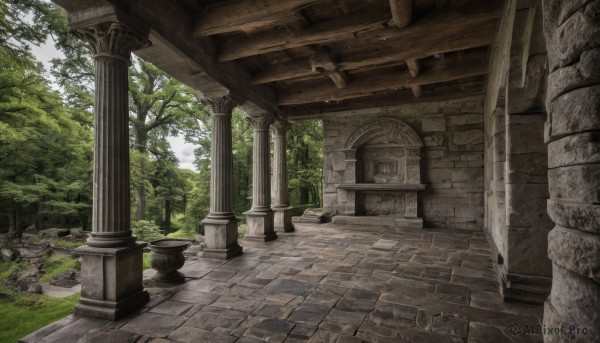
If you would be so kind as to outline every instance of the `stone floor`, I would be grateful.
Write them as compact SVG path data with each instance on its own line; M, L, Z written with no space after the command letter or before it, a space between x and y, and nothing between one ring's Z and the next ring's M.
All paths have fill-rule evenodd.
M143 309L123 320L112 322L69 316L24 338L22 342L230 342L246 343L261 342L542 342L542 336L522 334L540 322L543 307L513 303L503 303L498 293L489 248L482 232L440 229L413 230L332 225L298 224L295 233L280 233L276 241L265 243L242 242L245 254L228 262L208 259L188 261L182 270L188 278L185 284L170 288L148 288L152 301ZM511 326L523 329L520 334L512 335Z

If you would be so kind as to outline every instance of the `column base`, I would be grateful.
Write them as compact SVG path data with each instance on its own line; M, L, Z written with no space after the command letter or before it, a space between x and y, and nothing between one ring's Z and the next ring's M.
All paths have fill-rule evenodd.
M275 207L271 209L274 211L274 228L279 230L283 230L285 232L293 232L295 229L293 223L292 224L293 207Z
M136 243L132 246L117 248L100 248L85 246L75 250L82 256L81 273L81 299L74 309L74 315L90 317L114 321L140 308L149 301L149 296L142 283L143 248L148 244L144 243Z
M277 235L274 229L274 212L271 211L267 212L257 212L249 211L245 213L249 232L243 238L248 241L253 241L264 242L276 239Z
M207 246L202 252L201 257L205 258L222 259L230 259L242 254L243 249L238 243L238 227L239 219L234 217L227 219L215 219L207 218L203 220L205 236L205 242Z

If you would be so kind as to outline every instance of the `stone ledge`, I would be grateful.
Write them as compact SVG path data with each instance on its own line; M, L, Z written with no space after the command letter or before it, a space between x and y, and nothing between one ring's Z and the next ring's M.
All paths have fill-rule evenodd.
M333 217L333 224L346 225L378 226L391 227L398 227L414 229L423 229L423 218L408 218L397 216L353 216L337 215Z
M337 184L336 187L338 189L357 190L370 191L376 191L380 190L389 191L406 191L425 190L427 186L426 184L411 184L391 183L387 184L365 183L347 183L345 184Z

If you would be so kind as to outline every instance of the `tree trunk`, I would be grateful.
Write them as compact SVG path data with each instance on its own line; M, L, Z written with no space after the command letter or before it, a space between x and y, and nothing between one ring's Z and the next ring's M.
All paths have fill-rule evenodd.
M136 202L136 221L145 220L146 194L145 184L146 176L145 160L142 159L140 168L141 174L140 172L141 178L140 183L137 187ZM145 156L147 155L148 133L145 126L136 129L136 148L139 152Z
M171 231L171 200L166 199L168 200L165 200L165 212L164 225L165 235L168 235Z

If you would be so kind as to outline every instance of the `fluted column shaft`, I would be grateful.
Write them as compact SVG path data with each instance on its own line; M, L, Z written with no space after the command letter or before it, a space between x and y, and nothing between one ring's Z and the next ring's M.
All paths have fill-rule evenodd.
M570 342L597 341L600 334L600 129L600 0L581 2L550 0L543 0L544 27L548 54L549 77L546 104L548 115L545 136L548 146L548 182L550 197L547 206L548 214L556 225L548 235L548 255L552 262L552 286L551 293L545 304L544 323L546 327L565 327L566 333L558 335L548 334L544 336L544 342Z
M287 207L290 205L289 200L287 161L287 157L286 134L289 127L288 122L278 121L271 126L274 138L274 166L273 177L275 181L275 204L272 206L276 208Z
M273 120L266 114L249 118L254 123L253 154L253 172L252 176L253 182L253 202L251 211L256 212L271 212L270 203L270 198L271 194L270 187L270 143L269 126Z
M132 50L146 46L149 42L145 37L134 32L120 23L108 22L90 28L78 29L75 34L89 43L94 53L96 74L95 83L94 132L94 159L92 237L88 241L88 245L94 247L116 247L129 245L135 242L130 229L130 182L129 159L128 104L128 70Z
M210 106L212 110L211 160L210 213L207 218L214 219L227 219L234 218L233 164L232 135L232 112L237 103L231 96L226 96L221 98L210 99L204 100L204 103Z

